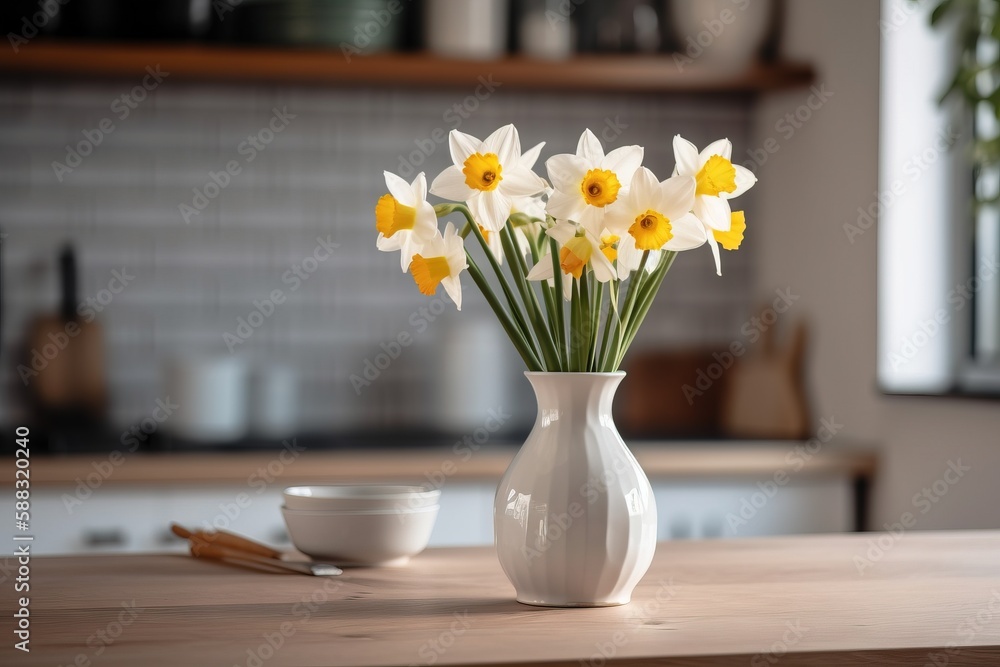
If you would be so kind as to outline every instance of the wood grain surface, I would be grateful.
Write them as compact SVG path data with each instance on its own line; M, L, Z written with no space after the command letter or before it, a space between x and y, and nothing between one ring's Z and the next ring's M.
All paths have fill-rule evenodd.
M323 579L296 575L266 574L182 556L119 556L34 559L31 563L31 653L14 652L9 632L0 651L3 665L189 666L194 665L525 665L857 665L1000 665L1000 531L990 531L854 535L661 543L652 567L627 606L596 609L548 609L518 605L491 548L431 549L405 567L393 569L348 569L343 576ZM1 587L5 610L14 608L10 582ZM867 559L870 565L860 574L855 559Z

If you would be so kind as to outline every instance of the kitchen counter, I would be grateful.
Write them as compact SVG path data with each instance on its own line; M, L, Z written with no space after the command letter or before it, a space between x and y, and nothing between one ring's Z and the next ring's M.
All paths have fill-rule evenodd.
M747 540L661 543L650 571L637 588L630 606L592 609L550 609L518 605L491 548L431 549L397 569L348 569L342 577L325 578L260 573L181 555L32 558L30 580L31 653L14 652L9 636L0 652L6 665L98 664L109 666L242 665L405 665L409 664L668 665L698 666L745 665L1000 665L1000 531L817 536ZM13 609L13 586L3 585L4 609Z
M449 480L499 480L515 454L518 446L491 445L477 449L461 442L453 448L361 449L330 451L291 448L262 451L159 453L122 453L117 457L98 454L57 455L32 457L31 484L72 484L101 468L111 473L101 475L104 484L166 484L243 483L261 469L288 484L310 482L427 481L428 476L444 475ZM813 448L797 441L748 441L737 444L718 442L646 442L630 447L650 478L731 477L769 478L779 470L798 475L835 475L869 478L875 473L877 457L871 450L821 444ZM13 484L14 466L0 470L0 484Z

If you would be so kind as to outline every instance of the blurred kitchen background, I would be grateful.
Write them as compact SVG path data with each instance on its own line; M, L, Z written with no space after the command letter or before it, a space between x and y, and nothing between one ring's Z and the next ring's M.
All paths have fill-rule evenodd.
M339 0L14 0L0 10L9 45L0 56L0 304L0 424L28 426L49 486L38 501L51 524L72 526L50 551L162 547L168 518L208 524L251 481L205 470L207 465L252 470L294 442L306 452L266 486L270 504L284 481L410 478L434 482L453 444L505 413L483 447L509 458L533 421L534 402L515 354L469 280L461 314L443 297L425 299L391 257L375 250L374 203L384 191L382 171L433 176L450 163L446 135L453 128L481 137L512 121L525 149L545 140L541 159L574 149L581 130L590 127L608 148L645 145L645 164L664 178L673 167L671 137L678 132L701 147L718 136L732 139L735 158L761 179L745 199L749 232L741 251L723 254L723 277L716 277L708 248L680 256L631 353L616 412L621 432L648 452L661 499L664 539L878 528L911 507L911 498L958 459L973 469L920 523L921 528L999 527L993 471L1000 460L996 351L1000 344L998 273L985 274L960 308L951 289L997 258L996 219L970 209L974 173L967 159L975 127L958 101L938 106L958 48L951 32L927 26L932 3L897 0ZM493 469L450 473L436 544L489 541ZM784 454L814 437L817 459L745 527L731 521ZM277 507L259 501L230 527L271 540L281 537ZM94 486L87 479L117 450L124 458ZM931 333L919 327L941 306L949 316ZM669 456L695 456L688 469Z

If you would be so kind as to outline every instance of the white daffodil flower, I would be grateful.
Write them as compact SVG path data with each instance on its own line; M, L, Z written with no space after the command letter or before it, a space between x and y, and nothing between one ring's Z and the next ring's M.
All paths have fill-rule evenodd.
M460 311L461 310L462 296L460 277L461 272L468 268L467 258L463 240L452 223L448 223L443 236L439 235L425 243L421 253L414 255L409 268L421 293L427 296L433 296L440 283Z
M500 232L512 211L514 198L534 195L545 190L546 182L521 163L521 149L517 130L512 124L497 130L483 141L454 129L449 133L449 147L454 164L446 169L434 179L430 191L437 196L454 201L466 202L474 218L484 227L493 232Z
M643 252L648 249L653 266L659 259L659 253L662 249L677 251L692 249L706 243L707 236L704 226L690 211L694 201L696 183L694 178L689 176L675 176L661 183L649 169L641 166L634 175L630 189L620 203L609 212L606 222L609 231L622 237L617 254L619 279L623 279L632 271L638 268Z
M546 166L554 191L549 198L546 209L549 215L562 220L572 220L579 223L595 237L601 234L605 227L604 220L609 207L621 198L629 187L634 174L642 163L644 152L641 146L627 146L616 149L606 155L597 137L588 128L580 137L575 154L559 154L547 159Z
M423 244L438 235L437 218L432 205L426 201L427 188L425 175L422 171L415 178L412 183L408 183L398 176L386 171L384 177L389 193L382 196L378 201L375 209L376 227L378 231L377 248L384 252L400 251L401 269L405 274L413 256L422 250Z
M560 247L559 254L559 265L564 274L573 278L579 280L588 266L593 270L595 278L600 282L607 282L615 279L615 269L601 241L584 228L569 222L560 222L547 230L546 234L557 241ZM529 271L527 280L550 280L554 278L554 268L552 260L545 261L541 260ZM572 292L572 279L563 279L564 298L569 299Z
M693 212L707 228L708 240L716 264L717 274L721 276L721 261L715 232L729 232L733 219L729 200L743 194L755 184L757 179L749 169L731 162L733 144L727 139L721 139L711 143L699 153L697 146L675 134L673 146L676 163L674 175L690 176L696 179L696 193Z

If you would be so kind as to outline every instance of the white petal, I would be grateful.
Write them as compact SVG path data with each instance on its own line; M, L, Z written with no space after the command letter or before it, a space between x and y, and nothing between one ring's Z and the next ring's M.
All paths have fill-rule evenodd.
M588 128L581 134L576 151L577 155L584 158L592 164L599 164L605 156L605 154L600 142L594 133Z
M488 153L496 154L502 167L506 169L515 165L521 156L519 137L516 128L511 123L498 129L483 141L483 149Z
M430 192L439 197L454 201L468 201L477 191L469 187L466 183L465 177L460 166L454 165L447 168L435 178L430 187Z
M384 170L384 176L386 184L390 194L403 205L413 207L416 202L413 189L410 184L397 175Z
M732 152L732 143L727 139L721 139L711 143L703 149L699 155L699 165L703 165L708 159L714 155L719 155L728 160L731 160Z
M605 225L605 208L586 205L581 215L575 220L591 234L598 237L604 229Z
M662 200L662 187L655 175L647 167L640 167L635 173L627 196L630 203L634 208L639 209L655 208L659 206Z
M568 154L560 154L550 157L545 163L549 179L556 190L571 193L580 192L581 185L584 177L589 168L588 162L579 156Z
M631 272L636 270L640 264L642 252L636 248L635 239L629 234L625 234L620 240L618 245L617 262L618 276L620 280L626 279Z
M708 243L710 246L714 259L718 276L722 276L721 267L721 262L720 253L717 241L715 240L713 235L709 234L708 239Z
M577 226L567 222L561 222L556 224L545 232L546 234L557 241L560 246L564 245L577 234Z
M406 273L412 261L413 256L422 252L423 244L417 242L412 234L405 234L401 240L400 256L401 270ZM400 236L399 231L393 236Z
M501 192L495 190L493 191L481 192L468 201L469 207L478 223L492 232L498 232L504 227L511 210L511 200Z
M462 293L460 277L457 275L442 279L441 283L445 290L456 306L457 310L461 311L462 299Z
M517 165L503 171L498 188L510 197L535 195L543 191L546 185L543 179L529 169L521 166Z
M704 224L713 229L721 231L728 231L731 225L731 210L727 200L707 195L696 196L694 208L694 213Z
M449 146L452 159L455 165L463 165L469 156L481 150L482 142L477 138L456 130L452 130L449 134Z
M554 270L553 263L547 254L539 258L539 262L533 266L526 276L527 279L532 281L541 280L545 280L553 278L554 274Z
M540 154L541 149L543 148L546 142L540 142L520 156L519 165L532 170Z
M600 282L608 282L615 279L616 275L614 266L608 259L600 249L600 243L596 235L589 232L584 232L593 249L590 261L595 277Z
M426 201L421 201L417 209L415 224L412 232L420 241L426 241L438 234L437 221L437 217L432 205Z
M720 196L726 199L731 199L741 195L751 188L757 181L757 179L753 172L743 166L734 164L736 175L735 179L736 189L731 193L720 193Z
M644 148L634 145L621 147L610 152L600 163L601 168L614 172L622 186L629 186L635 172L641 165L644 155Z
M698 151L695 145L683 138L679 135L675 135L673 142L673 147L676 164L674 174L696 175L700 167L698 160Z
M377 249L384 252L391 252L400 250L403 236L398 232L391 237L386 237L381 233L379 233L376 243Z
M662 183L662 208L661 212L671 220L682 217L693 209L695 201L696 179L688 175L670 177Z
M663 247L668 250L683 251L698 247L704 244L708 238L705 227L699 219L692 214L688 213L676 220L671 220L671 229L673 236Z
M576 220L580 218L587 207L588 206L582 196L567 193L557 190L549 197L546 207L547 213L553 217L563 220Z
M427 192L427 186L426 177L424 172L419 172L411 185L411 189L416 198L416 202L422 202L426 200Z
M651 250L647 261L645 269L647 273L651 273L655 270L659 263L661 258L662 252L661 250Z

